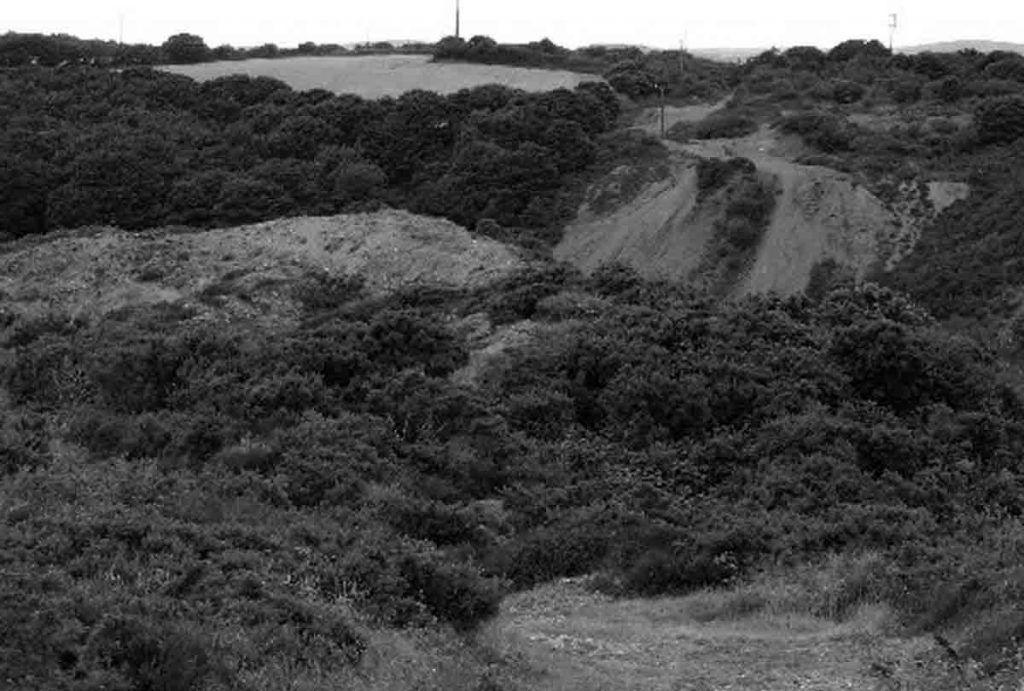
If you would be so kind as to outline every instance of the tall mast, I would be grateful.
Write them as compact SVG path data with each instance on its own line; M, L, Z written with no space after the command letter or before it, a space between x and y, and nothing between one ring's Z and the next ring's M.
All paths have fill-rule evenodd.
M455 30L455 37L458 38L460 37L460 0L456 0Z

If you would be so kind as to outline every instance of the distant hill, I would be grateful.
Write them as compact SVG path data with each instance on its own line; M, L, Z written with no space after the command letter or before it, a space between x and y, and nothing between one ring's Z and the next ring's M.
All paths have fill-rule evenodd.
M925 52L956 52L967 49L974 49L984 53L1000 50L1024 54L1024 44L983 40L957 40L916 45L912 46L897 47L896 52L907 54L915 54ZM732 62L745 60L758 55L771 48L723 48L693 49L689 51L692 55L722 62ZM786 49L780 46L780 50Z
M898 47L896 51L907 54L914 54L924 52L957 52L961 50L972 49L985 53L999 50L1024 54L1024 44L983 40L960 40L931 43L912 46Z

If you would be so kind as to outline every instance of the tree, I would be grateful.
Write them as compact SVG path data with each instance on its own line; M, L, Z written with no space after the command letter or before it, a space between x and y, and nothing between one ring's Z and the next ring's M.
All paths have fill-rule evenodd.
M867 41L859 39L852 39L840 43L829 51L827 57L830 62L848 62L858 57L863 56L870 58L888 58L891 54L888 48L876 40Z
M181 33L169 37L162 46L167 62L171 64L188 64L204 62L210 60L211 52L202 37L193 34Z

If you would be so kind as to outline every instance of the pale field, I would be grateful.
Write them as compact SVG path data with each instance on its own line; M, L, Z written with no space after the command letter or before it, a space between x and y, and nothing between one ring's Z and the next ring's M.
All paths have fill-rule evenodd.
M276 59L259 59L167 66L163 69L202 81L235 74L272 77L284 81L296 90L324 89L337 93L354 93L366 98L395 97L416 88L446 94L465 88L495 83L528 91L547 91L563 87L572 88L581 83L599 79L593 75L565 71L460 63L432 63L427 55L377 55L345 57L300 57Z

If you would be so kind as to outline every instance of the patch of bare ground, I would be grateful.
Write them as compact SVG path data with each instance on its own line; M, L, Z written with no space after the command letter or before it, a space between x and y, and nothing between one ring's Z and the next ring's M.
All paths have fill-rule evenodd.
M552 327L529 320L522 320L514 323L496 327L491 324L485 314L477 313L464 318L455 328L463 335L470 350L469 359L465 366L452 373L451 378L453 382L467 386L475 386L485 380L489 372L505 363L508 358L508 351L526 345Z
M524 264L517 252L503 244L473 235L449 221L390 210L368 214L291 218L227 229L180 232L158 230L136 233L104 228L25 244L0 254L0 295L4 309L19 314L59 313L88 318L143 304L172 303L194 311L199 319L286 320L297 315L299 309L290 286L313 272L361 276L370 292L383 293L414 286L475 287L503 278Z

